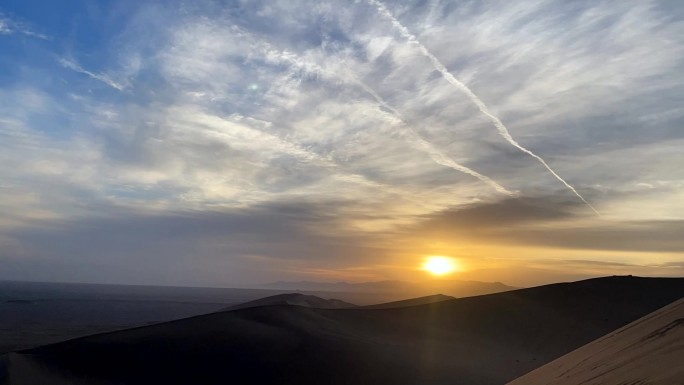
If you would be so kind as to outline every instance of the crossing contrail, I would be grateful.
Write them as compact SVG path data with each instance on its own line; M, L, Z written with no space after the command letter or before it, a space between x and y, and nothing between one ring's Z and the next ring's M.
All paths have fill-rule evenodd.
M562 183L599 216L600 214L574 187L567 182L548 165L545 160L530 150L518 143L511 135L507 128L500 119L491 112L487 106L472 90L459 80L452 74L448 70L408 29L398 21L381 1L377 0L367 0L370 5L375 7L380 15L388 19L399 34L413 44L417 46L423 55L428 58L435 68L444 78L448 82L457 88L467 96L478 108L482 113L491 119L501 136L512 145L521 151L531 156L541 163L554 177Z
M434 162L438 164L466 174L474 177L494 188L498 192L511 196L517 195L510 191L495 181L488 177L457 162L447 155L438 149L431 143L425 139L400 117L400 113L389 105L374 89L352 76L346 74L342 76L338 73L332 74L317 64L305 61L293 53L279 51L273 48L267 43L261 43L265 52L265 56L279 62L284 62L294 67L309 73L314 73L326 77L333 77L346 83L350 83L359 87L375 99L378 104L391 112L396 119L394 123L401 123L405 128L409 138L418 148L427 153Z
M475 177L481 181L491 186L499 192L511 196L516 195L490 178L456 162L450 157L442 152L416 132L410 125L401 118L399 112L387 104L383 98L373 89L358 80L357 84L375 99L377 103L392 113L397 121L405 126L409 135L436 163Z

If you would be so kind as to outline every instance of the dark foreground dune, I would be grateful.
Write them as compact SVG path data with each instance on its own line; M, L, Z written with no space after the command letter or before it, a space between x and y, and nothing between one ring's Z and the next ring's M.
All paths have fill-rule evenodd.
M573 385L577 384L594 385L646 384L653 385L663 385L684 384L684 299L681 299L597 340L590 343L510 383L510 385Z
M268 306L229 311L139 328L87 337L12 354L0 360L0 378L11 384L361 384L503 384L674 301L684 297L684 279L610 277L572 283L551 285L483 296L449 300L418 306L383 309L315 309L297 306Z

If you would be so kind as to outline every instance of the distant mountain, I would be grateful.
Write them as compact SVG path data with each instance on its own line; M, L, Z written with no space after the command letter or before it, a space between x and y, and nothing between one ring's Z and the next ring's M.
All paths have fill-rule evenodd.
M372 305L363 306L364 309L382 309L397 308L415 306L429 304L449 300L455 299L455 297L443 295L442 293L434 295L410 299Z
M263 306L216 313L144 327L96 335L11 354L0 359L0 378L9 379L12 385L35 384L173 384L201 383L280 384L364 384L391 385L440 384L499 385L510 381L684 296L684 279L670 278L608 277L577 282L557 284L474 297L447 300L415 306L380 309L320 309L297 306Z
M267 297L232 306L223 310L233 310L263 306L288 305L302 306L310 308L327 309L336 309L357 307L357 305L336 299L325 299L312 295L307 295L299 293L287 293Z
M684 317L684 299L681 299L597 340L590 343L509 383L509 385L543 385L547 384L562 385L589 384L660 384L664 385L684 383Z
M301 281L295 282L283 281L266 284L260 287L271 289L328 292L367 293L391 293L396 294L397 298L403 298L432 295L436 293L443 293L450 296L463 297L495 293L517 289L499 282L460 281L454 280L436 280L425 283L419 283L390 280L385 281L366 282L362 283Z
M398 288L403 289L411 283L397 281L380 281L359 283L337 282L303 281L280 281L261 285L262 288L285 290L318 291L361 292L370 292L394 290Z

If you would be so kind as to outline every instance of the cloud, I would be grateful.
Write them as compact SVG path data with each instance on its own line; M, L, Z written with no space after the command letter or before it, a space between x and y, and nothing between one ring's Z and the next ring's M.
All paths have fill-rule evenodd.
M40 39L45 40L51 40L48 36L37 32L33 30L27 25L25 23L14 20L1 13L0 14L0 34L4 34L8 35L15 34L21 34Z
M278 277L275 271L255 271L250 256L257 255L268 259L269 268L294 269L313 261L332 268L350 263L360 263L372 254L382 254L382 250L372 247L366 235L342 231L337 223L339 211L330 211L333 206L344 207L344 202L324 204L304 204L292 202L210 212L189 211L148 214L110 207L106 217L44 223L41 227L17 229L8 233L15 247L3 250L1 257L7 264L8 272L3 273L4 278L12 271L18 274L15 279L32 276L47 279L70 279L64 267L71 267L80 272L79 280L97 280L100 267L111 266L109 281L136 283L165 283L163 276L171 276L175 282L191 285L224 285L228 282L252 283L256 280ZM29 257L12 254L17 249L26 250ZM137 273L131 274L126 266L136 265ZM56 266L59 270L53 271L44 266ZM31 264L36 271L26 271Z
M684 246L678 234L684 229L684 220L675 220L589 221L578 215L578 205L574 202L560 200L556 197L541 196L508 199L471 205L430 215L424 222L409 230L409 232L422 234L426 236L453 237L496 244L545 247L569 250L602 250L640 252L684 252Z
M586 216L591 212L551 178L545 178L540 164L505 141L471 101L444 79L416 48L397 38L391 23L383 23L363 2L342 5L331 1L236 2L232 8L205 2L178 7L176 3L132 6L119 21L102 30L102 43L95 48L76 34L69 43L83 60L45 61L62 53L42 44L31 54L6 61L13 76L0 92L0 175L0 224L5 260L13 259L11 271L30 278L32 268L55 269L67 280L72 269L83 280L97 280L97 275L112 270L117 278L144 281L163 271L168 282L200 282L203 275L218 283L223 270L227 280L276 276L276 271L328 271L356 266L407 265L425 253L456 253L474 264L495 256L532 264L533 259L611 261L642 266L648 257L668 262L681 257L681 243L673 234L684 217L681 209L683 118L679 102L684 94L684 30L671 3L648 1L566 3L561 1L471 3L444 1L387 2L387 6L442 64L487 103L490 112L509 125L514 138L547 161L604 215L605 222ZM122 92L99 92L63 81L64 67ZM276 259L280 265L249 265L247 255ZM140 272L127 266L139 259L145 262Z

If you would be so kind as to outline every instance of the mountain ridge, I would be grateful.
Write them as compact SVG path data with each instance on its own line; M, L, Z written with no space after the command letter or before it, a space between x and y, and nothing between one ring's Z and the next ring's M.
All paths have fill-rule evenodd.
M225 311L235 310L252 307L264 306L287 305L326 309L350 308L359 306L354 304L333 298L327 299L312 295L308 295L300 293L284 293L255 300L231 306L222 310Z

